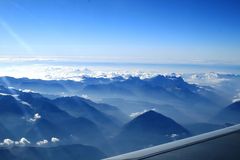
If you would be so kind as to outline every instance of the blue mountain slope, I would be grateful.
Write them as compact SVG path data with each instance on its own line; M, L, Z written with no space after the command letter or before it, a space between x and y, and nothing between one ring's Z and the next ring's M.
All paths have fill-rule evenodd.
M63 97L53 100L53 103L61 109L65 111L71 115L75 117L83 117L90 120L98 125L100 129L104 132L105 135L111 135L118 131L120 122L116 119L98 110L92 106L90 105L81 98L76 96L74 97Z
M122 153L145 148L154 145L156 145L174 140L183 138L191 135L190 134L190 133L183 127L173 120L158 113L153 111L149 111L137 117L125 125L119 135L114 138L113 140L113 144L115 144L116 148L117 151Z
M50 100L36 93L27 93L15 90L12 90L13 95L5 93L0 96L0 123L4 126L0 129L9 131L9 134L7 138L12 138L17 139L24 137L33 142L33 145L37 141L44 139L49 139L52 137L57 137L61 139L62 144L82 143L85 144L98 146L106 143L106 140L99 128L96 124L88 119L84 118L77 118L70 115L64 111L60 109ZM6 138L4 133L0 139Z
M90 100L91 99L87 99L79 97L77 97L88 104L93 107L107 115L111 117L110 118L114 120L114 122L115 120L117 124L118 122L120 126L121 125L129 120L129 117L122 112L121 110L114 106L108 104L102 103L96 103Z
M218 123L222 124L227 123L231 123L236 124L240 123L240 101L236 101L238 102L235 102L231 104L223 109L214 117L212 121Z

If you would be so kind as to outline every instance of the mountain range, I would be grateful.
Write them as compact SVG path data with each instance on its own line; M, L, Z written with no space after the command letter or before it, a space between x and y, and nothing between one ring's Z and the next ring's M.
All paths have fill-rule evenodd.
M140 149L184 138L224 127L226 123L232 124L239 123L239 101L227 106L229 100L225 99L212 88L187 83L180 77L159 75L155 77L142 79L138 77L130 77L126 79L122 77L108 78L98 78L84 77L82 81L78 82L74 81L54 80L49 81L24 78L0 77L0 117L0 152L8 159L15 157L21 152L23 156L18 159L37 159L36 155L41 155L49 152L49 159L68 157L83 156L85 154L81 151L86 149L86 153L92 152L101 157L109 156ZM77 149L81 154L77 156L75 152ZM68 155L64 153L57 152L69 151ZM77 147L75 151L69 152ZM54 155L56 152L60 157ZM43 156L42 159L48 159Z
M18 90L26 90L40 93L46 97L53 99L65 96L72 96L85 97L99 103L104 103L113 106L123 113L129 115L134 112L140 112L140 109L149 109L155 106L154 108L161 108L162 112L168 116L171 116L173 112L177 110L182 117L178 116L176 120L182 122L186 121L186 118L192 119L197 122L208 119L223 107L230 103L230 101L208 87L200 86L194 84L190 84L184 81L182 77L158 75L154 77L142 79L139 77L130 76L126 78L120 76L112 78L104 78L82 77L82 81L60 80L46 80L22 78L17 79L12 77L1 77L0 82L3 86L12 87ZM122 122L126 122L128 118L122 114L119 117L119 112L113 116ZM160 106L166 106L175 106L173 107L165 109ZM185 116L188 112L188 117ZM136 105L132 104L133 101ZM140 102L140 105L136 104ZM141 104L142 108L139 107Z

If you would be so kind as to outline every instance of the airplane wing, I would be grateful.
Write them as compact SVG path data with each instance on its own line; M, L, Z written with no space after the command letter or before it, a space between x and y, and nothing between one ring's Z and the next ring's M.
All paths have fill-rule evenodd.
M235 125L230 127L229 127L195 136L188 138L168 143L153 147L137 151L132 152L117 156L105 159L103 160L240 160L240 125Z

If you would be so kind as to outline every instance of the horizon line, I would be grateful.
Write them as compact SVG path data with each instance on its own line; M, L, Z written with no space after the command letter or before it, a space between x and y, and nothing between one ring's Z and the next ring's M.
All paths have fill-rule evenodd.
M6 63L17 62L73 62L90 63L103 64L101 63L112 64L123 64L144 65L183 65L210 66L214 65L223 66L240 66L240 64L236 62L236 63L232 62L224 61L226 62L214 60L209 60L203 61L205 60L192 60L181 62L180 60L180 62L176 60L160 61L137 61L125 60L118 57L107 57L109 58L102 57L102 58L91 56L22 56L4 55L0 56L0 62ZM140 57L135 57L136 59Z

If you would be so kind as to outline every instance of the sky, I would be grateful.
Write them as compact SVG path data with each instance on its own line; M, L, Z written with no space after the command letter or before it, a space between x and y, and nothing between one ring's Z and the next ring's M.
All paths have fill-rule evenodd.
M239 64L240 60L240 1L236 0L0 0L0 57L55 57L75 59L89 61L125 62L144 63L194 63L207 64L211 63L224 64Z

